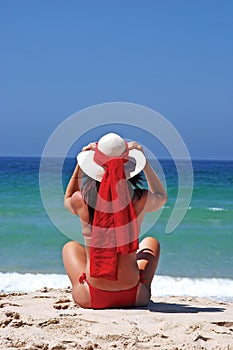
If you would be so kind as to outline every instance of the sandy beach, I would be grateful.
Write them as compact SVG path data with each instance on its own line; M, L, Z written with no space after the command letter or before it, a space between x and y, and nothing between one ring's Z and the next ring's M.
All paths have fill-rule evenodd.
M38 291L29 293L0 293L0 349L48 350L73 349L164 349L168 350L193 349L233 349L233 303L228 303L206 299L186 297L171 297L153 298L147 308L101 310L83 309L75 305L72 300L70 288L62 289L52 289L44 288Z

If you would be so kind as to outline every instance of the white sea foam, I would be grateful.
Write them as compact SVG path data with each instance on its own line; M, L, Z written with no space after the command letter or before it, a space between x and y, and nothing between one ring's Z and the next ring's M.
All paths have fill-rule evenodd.
M160 276L156 275L153 280L152 285L152 296L186 296L201 297L216 298L216 299L233 301L233 280L225 278L192 278L180 277Z
M209 207L208 210L213 211L228 211L228 209L226 209L218 207Z
M0 291L5 292L30 292L35 291L44 287L53 288L64 288L70 285L69 279L66 275L58 274L34 274L28 273L22 274L14 272L0 273Z
M190 278L163 276L156 275L153 280L152 285L152 296L181 296L206 297L233 301L233 280L229 279L213 278ZM67 275L57 274L33 274L29 273L23 274L13 272L11 273L0 273L0 291L5 292L30 292L38 290L44 287L53 288L65 288L71 285Z

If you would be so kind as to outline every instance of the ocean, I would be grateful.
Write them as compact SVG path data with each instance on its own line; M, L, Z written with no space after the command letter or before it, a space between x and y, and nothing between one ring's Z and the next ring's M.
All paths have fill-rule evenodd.
M222 300L228 300L233 301L233 161L193 161L194 183L192 198L184 218L175 230L169 234L166 233L166 225L175 203L177 195L178 179L175 165L172 160L160 160L159 162L164 172L169 199L156 222L154 213L150 213L145 217L147 230L140 236L153 235L161 242L161 257L158 269L152 284L152 293L155 297L168 295L210 297ZM33 291L45 286L49 287L60 288L70 285L63 266L61 256L62 246L71 239L59 230L50 219L44 207L40 192L39 180L40 158L26 157L0 157L0 263L0 291L10 292L15 291ZM64 190L75 166L75 159L67 158L63 164L62 173L62 185ZM52 177L56 178L56 159L51 169L47 169L48 184L44 191L51 194L55 191L56 181L48 181ZM54 211L58 217L62 210L54 198ZM80 227L77 220L77 237L81 237L80 232ZM66 220L74 220L70 214Z

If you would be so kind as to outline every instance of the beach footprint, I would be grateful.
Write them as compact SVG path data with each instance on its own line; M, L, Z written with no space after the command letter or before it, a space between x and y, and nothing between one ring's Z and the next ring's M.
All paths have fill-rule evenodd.
M53 306L55 309L59 310L63 309L62 310L68 309L70 306L71 300L67 298L63 299L61 299L57 300Z
M51 325L58 324L60 322L58 318L52 318L50 319L49 319L45 321L38 323L38 326L42 327L41 328Z
M231 334L233 331L233 321L220 321L216 322L211 322L211 324L218 325L216 326L221 327L222 331L216 331L215 329L215 333L222 334Z
M19 313L15 312L7 311L9 312L5 312L5 314L6 318L0 322L0 326L1 328L5 328L7 326L11 323L12 323L13 320L19 320L20 318L20 317Z

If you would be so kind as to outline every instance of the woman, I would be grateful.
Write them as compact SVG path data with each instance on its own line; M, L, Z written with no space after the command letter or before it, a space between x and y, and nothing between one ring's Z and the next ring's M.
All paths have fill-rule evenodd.
M105 134L97 143L89 143L77 157L78 163L70 180L65 194L64 205L72 214L79 216L82 225L85 247L74 241L68 242L63 249L63 257L64 265L72 285L72 294L75 303L84 308L101 308L143 306L148 305L151 295L151 283L158 264L160 252L159 242L154 237L146 237L139 244L138 237L143 219L146 212L156 211L165 204L167 197L164 187L155 172L150 165L143 152L142 146L135 142L128 143L115 133ZM148 190L140 188L139 183L140 177L139 173L143 171L148 184ZM85 175L89 175L82 185Z

